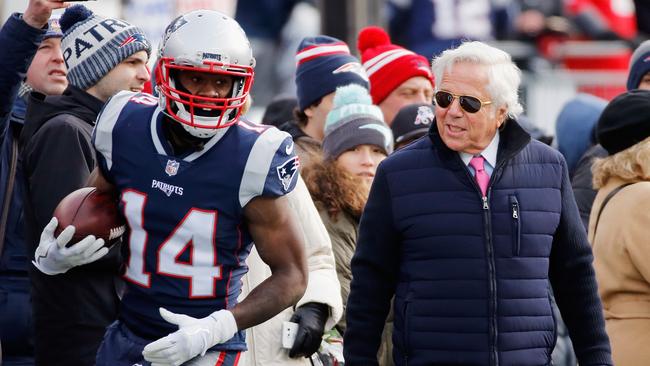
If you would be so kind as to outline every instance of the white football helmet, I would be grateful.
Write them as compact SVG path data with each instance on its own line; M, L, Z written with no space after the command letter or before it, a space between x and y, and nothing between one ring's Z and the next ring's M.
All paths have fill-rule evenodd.
M217 11L197 10L177 17L167 28L159 49L159 59L156 68L156 79L159 96L159 102L165 113L178 122L193 136L207 138L215 135L218 129L227 127L237 122L247 98L253 82L255 61L249 41L240 25L233 19ZM214 98L192 95L175 80L175 75L184 70L233 76L233 88L230 96Z

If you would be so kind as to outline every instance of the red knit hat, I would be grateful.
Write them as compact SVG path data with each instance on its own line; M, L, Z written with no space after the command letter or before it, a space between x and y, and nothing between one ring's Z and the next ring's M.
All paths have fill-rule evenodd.
M378 105L395 89L405 81L413 77L422 76L428 78L434 86L433 76L428 60L424 57L413 52L391 43L389 36L382 28L375 26L370 26L362 29L359 34L357 46L361 55L361 59L370 81L370 92L374 104Z

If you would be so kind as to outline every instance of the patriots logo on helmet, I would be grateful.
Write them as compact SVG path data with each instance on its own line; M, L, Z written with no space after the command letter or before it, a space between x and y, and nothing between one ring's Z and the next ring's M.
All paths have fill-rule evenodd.
M144 35L139 33L137 33L132 35L127 38L120 44L119 48L121 48L135 42L139 42L144 44L148 44L148 42Z
M351 72L356 74L363 78L365 81L369 81L367 74L365 70L361 64L357 62L351 62L344 64L339 67L333 71L331 73L336 74L344 72Z
M415 117L414 125L418 125L420 124L424 125L428 125L432 122L434 118L434 114L430 107L426 106L422 106L418 107L416 118Z
M278 176L282 184L284 191L288 191L294 178L297 174L300 165L298 156L294 156L286 161L281 165L276 168Z

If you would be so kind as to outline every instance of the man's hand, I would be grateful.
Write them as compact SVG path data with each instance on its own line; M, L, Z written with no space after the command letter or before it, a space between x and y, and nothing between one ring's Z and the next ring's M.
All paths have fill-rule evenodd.
M310 302L297 308L290 320L292 322L298 323L298 329L295 341L289 352L290 358L308 357L317 351L321 343L324 332L324 327L329 315L329 307L324 304Z
M46 25L51 15L53 9L58 9L65 8L69 5L62 0L30 0L27 8L23 15L23 20L29 25L35 28L40 29Z
M31 263L42 272L49 275L54 275L67 272L71 268L93 262L99 259L108 253L109 249L104 246L104 239L95 239L95 236L90 235L70 247L65 247L74 235L75 230L75 226L68 226L61 232L57 238L54 237L55 230L58 225L58 221L54 216L51 221L45 227L41 235L39 245L36 250L34 259Z
M145 359L153 364L151 366L177 366L199 355L205 355L206 351L213 346L227 341L235 335L238 329L235 319L231 312L227 310L220 310L204 318L198 319L185 315L173 313L160 307L160 315L168 322L179 326L179 330L146 346L142 353Z

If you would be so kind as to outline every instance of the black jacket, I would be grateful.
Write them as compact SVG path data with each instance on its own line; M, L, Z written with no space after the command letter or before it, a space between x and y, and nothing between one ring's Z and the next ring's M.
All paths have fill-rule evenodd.
M593 177L591 169L594 158L600 158L607 157L609 153L600 145L594 145L586 151L580 159L576 166L571 182L572 187L580 214L582 222L586 231L588 231L589 217L591 210L597 191L593 189L592 182Z
M23 148L21 154L25 183L25 206L26 244L30 258L39 244L41 231L50 220L57 203L69 193L86 185L90 173L96 166L95 154L91 141L91 133L95 120L103 105L100 100L75 87L69 86L63 95L45 98L42 94L32 93L27 110L25 126L21 135L20 144ZM32 290L36 343L36 363L40 365L94 365L96 351L103 337L105 327L115 320L119 301L115 289L115 281L120 262L119 251L116 246L108 255L95 263L71 269L64 274L52 276L43 274L34 267L30 266L30 277Z
M514 120L509 120L501 132L497 161L485 197L457 152L446 147L433 122L428 138L422 138L386 158L379 166L361 219L356 250L351 262L352 280L347 306L344 356L347 365L377 365L376 355L386 314L394 294L393 356L396 365L519 365L550 365L556 332L550 297L552 284L558 304L572 337L580 365L612 365L610 349L593 269L591 248L581 224L569 182L566 162L559 152L531 138Z

